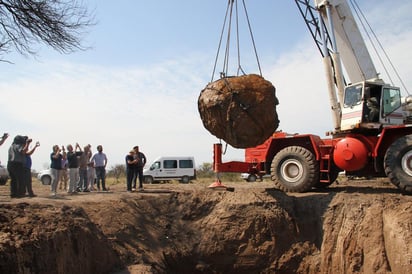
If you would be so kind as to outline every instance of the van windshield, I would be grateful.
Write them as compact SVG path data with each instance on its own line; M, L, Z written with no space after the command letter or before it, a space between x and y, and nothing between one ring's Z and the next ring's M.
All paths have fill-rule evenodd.
M150 170L159 169L160 167L160 162L155 162L151 165Z

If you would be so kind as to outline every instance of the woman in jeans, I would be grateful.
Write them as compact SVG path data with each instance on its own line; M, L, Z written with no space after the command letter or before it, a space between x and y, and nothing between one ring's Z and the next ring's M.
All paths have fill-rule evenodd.
M63 149L63 154L61 154L61 150L58 145L54 145L53 147L53 151L50 156L51 162L50 169L51 167L51 173L53 178L51 184L51 194L52 196L56 196L57 192L57 187L62 168L62 160L65 155L64 146Z

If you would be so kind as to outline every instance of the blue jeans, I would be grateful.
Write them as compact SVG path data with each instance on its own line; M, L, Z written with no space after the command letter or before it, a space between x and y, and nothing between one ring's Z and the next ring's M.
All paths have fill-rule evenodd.
M132 184L134 177L134 168L127 168L126 171L126 179L127 187L127 191L131 191L132 189ZM134 189L136 184L136 183L134 181L133 186Z
M79 169L79 176L80 178L78 187L79 187L81 191L84 191L88 189L88 182L87 173L87 169Z
M105 167L101 166L103 167L95 167L96 175L96 181L98 189L100 189L100 180L102 185L102 190L106 190L105 183Z
M135 166L134 183L134 189L136 186L136 180L138 177L139 183L139 188L143 188L143 166L137 166L136 168Z
M50 168L51 172L53 178L50 186L51 188L51 192L55 194L57 191L57 185L59 181L60 177L59 179L60 174L60 170L52 168L51 169Z

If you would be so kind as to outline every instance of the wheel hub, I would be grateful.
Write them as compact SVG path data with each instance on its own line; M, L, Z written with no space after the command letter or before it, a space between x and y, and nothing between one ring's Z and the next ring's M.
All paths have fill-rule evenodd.
M406 174L407 174L412 177L412 150L404 154L404 155L401 160L401 164L402 168Z
M289 182L293 183L298 181L298 180L302 178L303 174L303 169L302 164L298 161L294 159L290 159L286 161L281 165L281 169L282 177L284 178Z

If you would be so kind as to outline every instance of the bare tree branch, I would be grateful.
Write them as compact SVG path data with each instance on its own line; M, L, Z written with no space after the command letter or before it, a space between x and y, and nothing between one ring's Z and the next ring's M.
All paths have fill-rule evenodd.
M62 53L70 53L77 50L84 50L86 49L81 42L87 28L95 24L93 15L87 9L82 1L70 0L0 0L0 56L7 54L14 50L24 55L35 55L36 52L33 46L39 43L43 43Z

